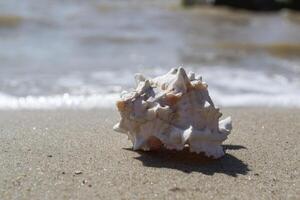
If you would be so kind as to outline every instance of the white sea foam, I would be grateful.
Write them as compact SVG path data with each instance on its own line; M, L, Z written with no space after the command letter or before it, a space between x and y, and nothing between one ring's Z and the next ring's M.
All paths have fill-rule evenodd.
M256 93L248 94L236 94L232 95L228 94L220 94L217 92L212 92L211 95L214 100L215 98L216 105L230 107L236 107L255 106L260 107L264 106L269 107L300 107L300 94L293 94L289 95L283 94L277 94L273 95L267 94L254 94Z
M32 110L41 109L49 110L56 109L81 109L104 108L109 108L113 107L114 103L118 98L120 94L98 94L86 96L80 95L76 96L65 94L61 95L45 96L37 96L17 97L1 94L0 95L0 109L5 110L13 110L28 109Z
M297 93L297 84L291 83L284 84L285 80L278 81L277 82L272 79L268 79L262 76L250 82L252 75L248 73L248 76L239 75L239 78L234 78L230 83L230 78L222 76L219 77L217 82L213 82L212 77L207 76L208 80L210 94L212 98L217 106L233 107L238 106L258 106L281 107L300 107L300 93ZM0 93L0 110L44 109L48 110L55 109L82 109L105 108L113 108L116 101L119 97L120 92L114 91L109 92L77 95L72 94L68 94L41 96L29 96L19 97ZM215 73L217 78L219 73ZM275 77L276 80L279 78Z
M84 95L70 95L66 94L62 95L44 96L37 96L17 97L1 94L0 95L0 110L39 110L68 109L83 109L106 108L113 108L117 99L119 98L119 94L115 93L111 94L103 94L83 96ZM219 106L231 107L246 106L257 106L280 107L300 107L300 94L289 95L283 94L270 95L266 94L224 94L217 92L211 92L211 95L215 102Z

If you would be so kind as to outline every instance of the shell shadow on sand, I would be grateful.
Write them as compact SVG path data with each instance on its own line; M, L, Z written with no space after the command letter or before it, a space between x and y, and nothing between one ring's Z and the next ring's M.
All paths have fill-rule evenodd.
M190 153L187 147L182 151L168 150L164 149L157 151L135 151L140 155L134 158L142 162L144 166L148 167L161 168L166 168L179 170L186 173L197 172L202 173L208 175L212 175L216 173L222 173L231 176L235 177L240 174L245 176L250 170L247 165L242 161L234 156L227 153L220 159L212 159L207 157L202 154ZM231 150L246 149L246 147L239 145L223 145L224 150ZM130 148L125 148L125 150L134 151Z

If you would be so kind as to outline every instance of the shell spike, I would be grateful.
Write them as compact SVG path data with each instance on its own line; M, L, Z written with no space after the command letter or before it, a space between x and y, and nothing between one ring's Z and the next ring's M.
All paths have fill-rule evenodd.
M227 118L220 121L219 124L219 129L222 133L229 134L232 129L232 121L231 117L227 117Z
M195 73L193 72L189 72L188 77L190 81L194 81L195 79Z
M127 131L121 127L120 123L118 123L114 125L113 130L117 132L123 133L127 133Z
M173 83L173 87L175 91L185 93L187 92L187 89L190 84L190 81L184 69L180 67L177 72L176 77Z

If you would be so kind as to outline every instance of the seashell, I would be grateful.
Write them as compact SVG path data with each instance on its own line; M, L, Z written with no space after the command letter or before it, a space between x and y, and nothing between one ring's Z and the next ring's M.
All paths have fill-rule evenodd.
M183 68L174 68L166 74L149 80L139 73L135 77L137 85L136 89L131 92L123 92L120 99L116 104L121 116L120 122L113 127L115 131L127 134L129 139L132 141L134 150L155 150L163 147L170 149L181 150L186 147L189 147L190 151L198 153L203 152L209 157L218 158L224 155L224 151L221 145L223 141L227 139L227 135L231 132L232 126L231 117L218 121L222 114L214 105L212 100L209 95L207 88L207 84L202 81L202 77L198 76L191 72L187 75Z

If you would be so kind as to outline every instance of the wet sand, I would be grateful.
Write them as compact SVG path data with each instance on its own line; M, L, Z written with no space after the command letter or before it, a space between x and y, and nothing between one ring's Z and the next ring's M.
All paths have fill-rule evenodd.
M147 199L299 199L300 195L299 153L300 127L300 110L291 109L235 108L233 109L224 109L224 116L232 115L234 128L224 146L227 153L224 157L218 160L210 160L202 156L185 152L164 151L158 152L135 152L131 150L131 144L125 136L114 132L111 127L117 122L119 115L113 110L74 111L0 111L0 199Z

